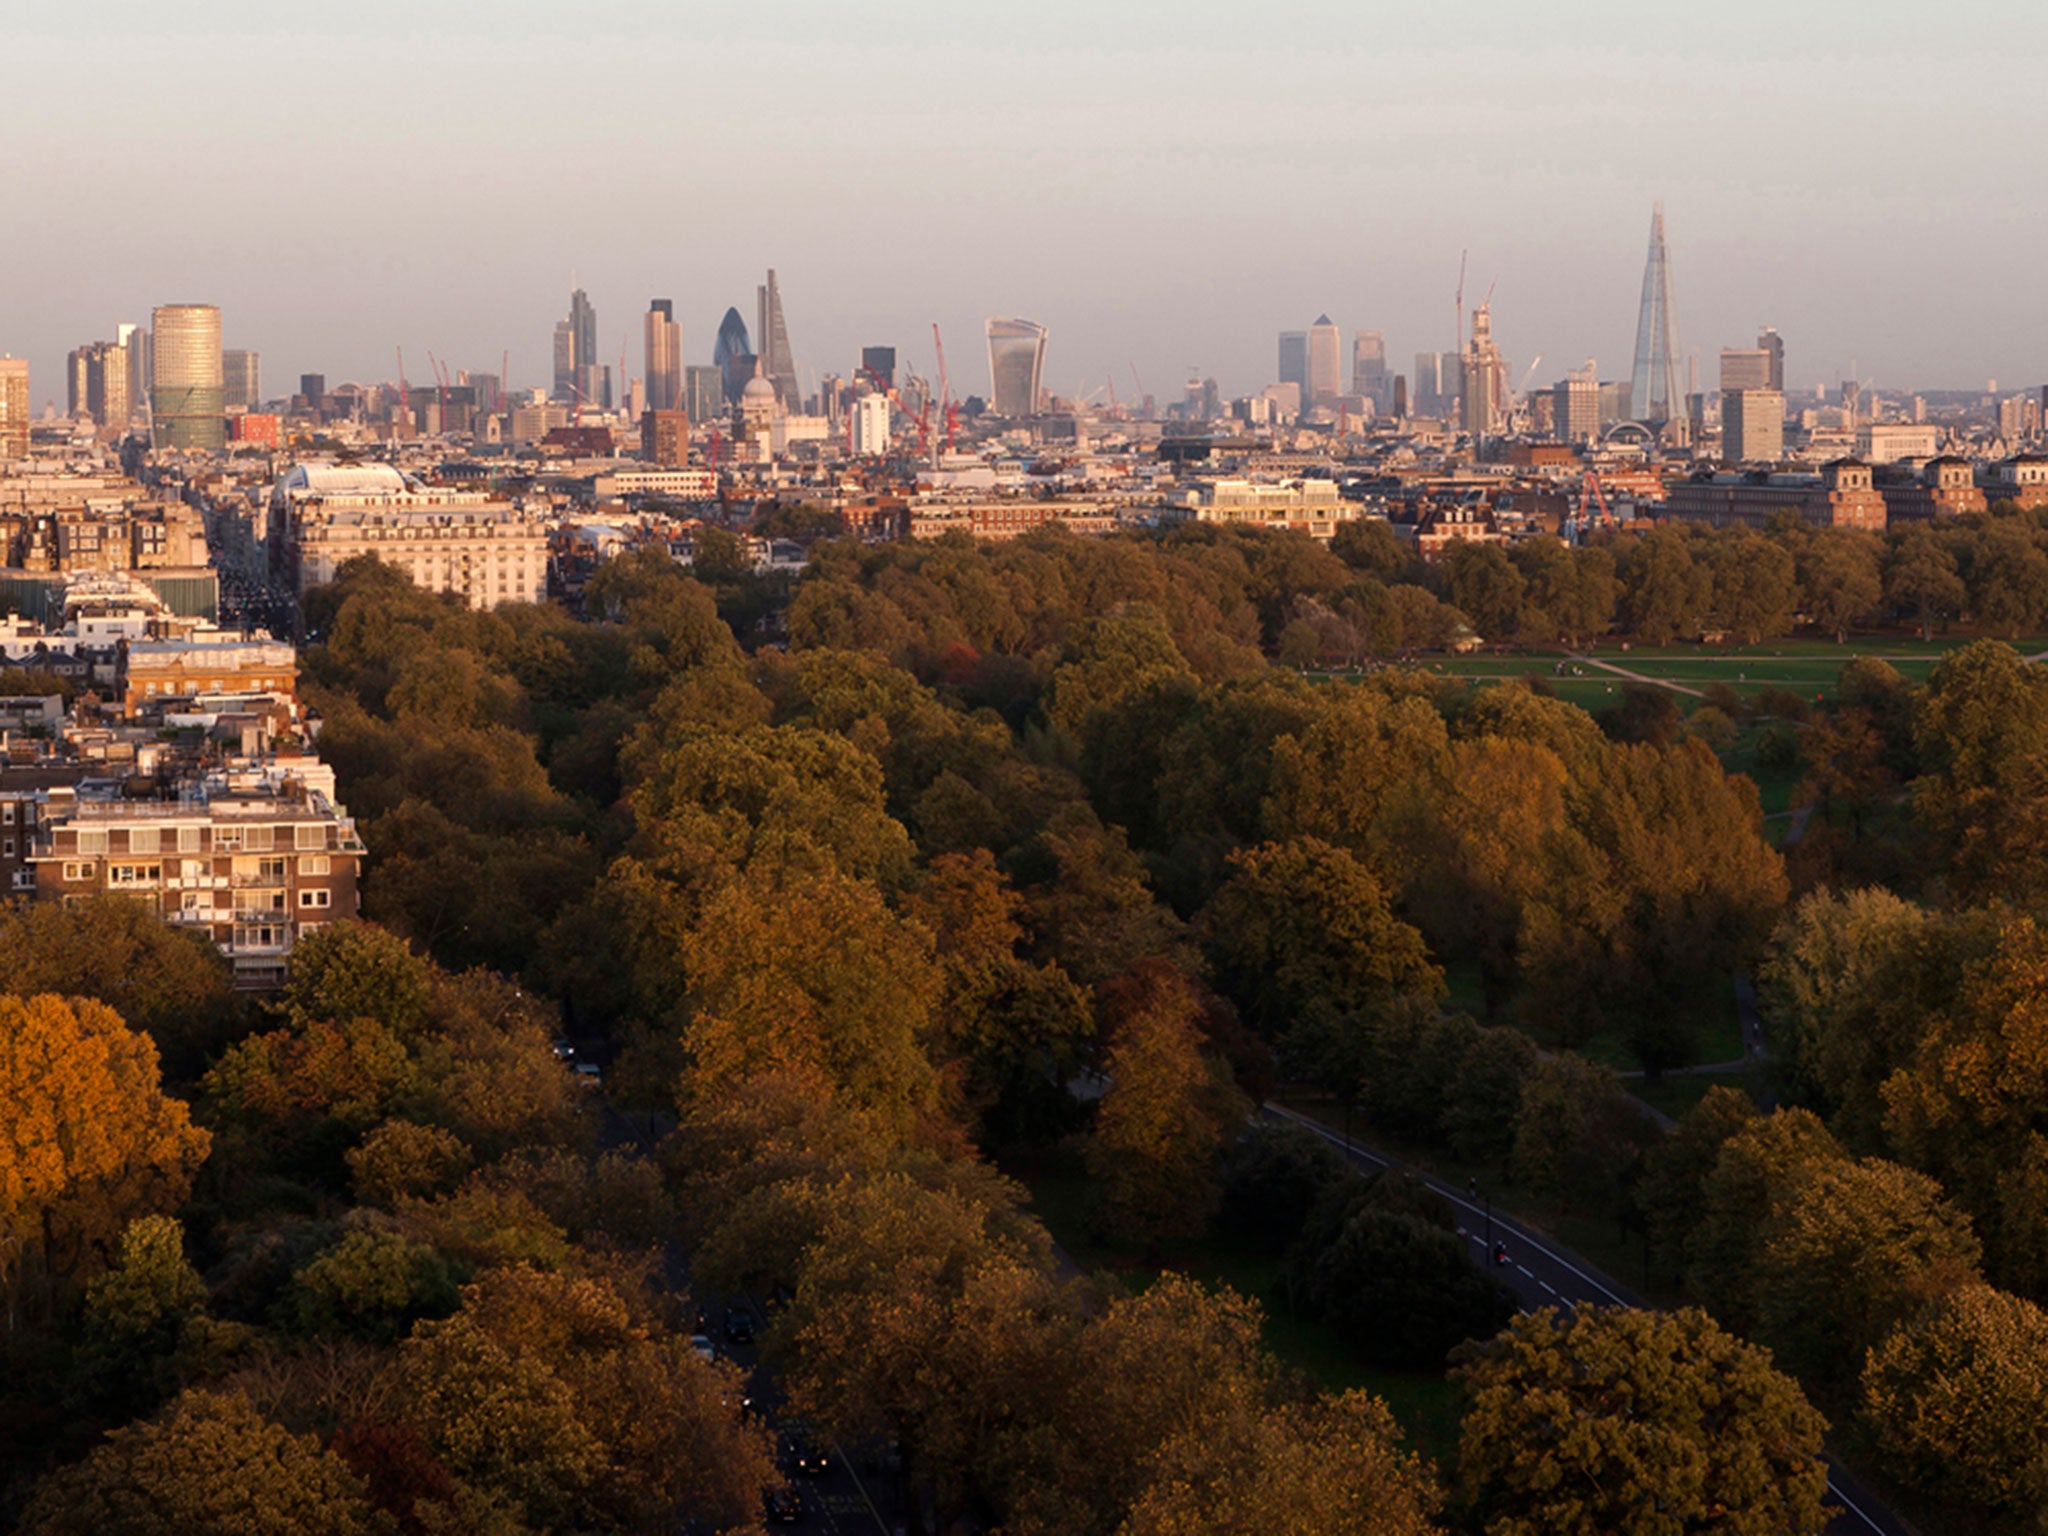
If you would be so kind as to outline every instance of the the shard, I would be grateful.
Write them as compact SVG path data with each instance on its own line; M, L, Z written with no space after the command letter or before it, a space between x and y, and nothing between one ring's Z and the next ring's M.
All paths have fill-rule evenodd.
M1684 399L1680 385L1680 352L1662 205L1659 201L1654 207L1642 292L1631 386L1631 420L1659 426L1667 422L1684 419Z
M775 270L769 269L766 283L758 289L756 336L760 347L761 371L775 389L777 397L785 410L793 413L801 409L801 398Z

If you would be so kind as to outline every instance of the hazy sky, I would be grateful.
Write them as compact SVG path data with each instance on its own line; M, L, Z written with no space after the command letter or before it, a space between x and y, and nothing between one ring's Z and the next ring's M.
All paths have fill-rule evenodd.
M1192 367L1243 394L1274 377L1275 334L1328 313L1346 330L1380 328L1401 372L1417 350L1450 348L1459 251L1470 248L1469 304L1494 289L1495 328L1519 380L1540 353L1539 382L1595 356L1605 377L1627 376L1651 201L1666 201L1683 344L1712 386L1717 351L1778 325L1795 388L1857 372L1880 387L2020 387L2048 379L2048 325L2040 285L2048 100L2030 73L2048 50L2048 7L2016 0L1713 0L1530 0L1389 5L1370 0L1048 0L1000 6L955 0L366 0L316 7L231 0L8 0L0 32L9 139L0 161L0 349L31 358L36 404L62 396L63 353L166 301L220 303L228 344L261 350L268 394L318 370L332 383L393 377L395 345L422 382L429 348L457 367L493 369L508 348L515 384L543 383L573 271L597 306L602 349L641 371L640 317L652 295L675 299L688 361L707 362L718 317L776 266L801 372L849 372L862 342L892 343L928 370L932 321L944 325L959 393L987 391L984 318L1021 314L1051 327L1046 384L1061 393L1104 385L1174 398Z

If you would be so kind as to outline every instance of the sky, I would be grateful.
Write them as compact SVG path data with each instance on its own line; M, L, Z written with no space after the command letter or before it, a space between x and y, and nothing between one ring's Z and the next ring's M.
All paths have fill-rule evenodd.
M0 351L30 358L35 406L63 397L63 355L166 302L217 302L228 346L261 351L266 394L288 393L302 371L353 381L430 377L425 356L541 385L573 275L597 306L601 350L641 372L641 318L652 296L674 299L687 362L708 362L719 317L777 268L800 374L851 373L862 344L896 344L908 366L933 372L932 323L944 328L956 395L987 392L986 317L1022 315L1050 327L1045 384L1056 392L1177 397L1192 372L1243 395L1276 377L1276 334L1328 314L1345 330L1383 330L1394 369L1453 345L1461 253L1468 309L1488 294L1514 382L1548 383L1593 357L1605 379L1628 376L1652 202L1665 202L1681 340L1712 388L1719 349L1780 329L1793 390L1854 376L1881 390L2038 386L2048 378L2048 312L2037 273L2047 227L2048 94L2029 87L2028 64L2048 51L2048 7L2021 0L1714 0L1525 0L1389 6L1374 0L1036 0L1029 5L893 0L364 0L320 8L229 0L18 0L0 28L9 106L0 173Z

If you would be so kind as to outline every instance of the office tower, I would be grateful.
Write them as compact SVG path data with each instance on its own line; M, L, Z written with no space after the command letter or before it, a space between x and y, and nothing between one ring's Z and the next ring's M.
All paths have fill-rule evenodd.
M1440 415L1443 379L1442 355L1434 352L1416 354L1414 364L1414 383L1410 403L1415 413L1426 416Z
M66 361L72 419L91 419L100 430L116 434L126 427L130 414L129 393L129 357L125 348L115 343L96 342L73 351Z
M552 341L553 375L553 399L570 400L575 397L577 386L574 325L569 321L564 319L554 326Z
M91 414L88 404L88 349L80 348L68 353L66 363L67 389L67 414L74 422L89 418Z
M148 407L153 383L153 336L150 331L129 322L117 326L117 342L127 347L129 367L128 397L131 415Z
M1505 362L1491 336L1490 306L1482 302L1472 315L1472 333L1464 356L1462 403L1462 423L1465 431L1476 437L1498 433L1506 404Z
M1679 343L1661 201L1654 205L1649 247L1644 277L1631 388L1631 419L1657 425L1673 419L1681 411L1683 399L1679 384Z
M1723 349L1720 356L1720 387L1723 392L1734 390L1767 390L1772 387L1770 383L1772 359L1766 349Z
M260 370L260 354L254 351L231 349L222 353L223 385L223 404L226 409L253 410L261 403Z
M886 394L870 393L857 397L852 412L852 452L858 456L883 455L890 450L890 404Z
M747 381L755 375L756 355L743 320L737 308L728 308L716 334L713 361L720 371L723 395L727 402L738 402Z
M1385 339L1382 332L1368 330L1355 332L1352 359L1352 393L1372 400L1376 406L1385 407L1388 402L1388 392Z
M886 393L895 389L896 348L888 346L869 346L862 349L860 373L878 390Z
M717 366L690 365L685 368L683 410L693 421L710 421L724 414L726 399L721 371Z
M1309 397L1309 380L1308 333L1291 331L1280 333L1278 343L1278 383L1298 385L1305 402Z
M587 404L593 392L590 374L599 364L595 310L584 291L579 287L572 292L569 319L573 334L573 365L578 375L578 388Z
M1782 394L1784 390L1784 343L1775 328L1765 327L1758 337L1757 347L1769 356L1768 378L1765 387Z
M152 318L153 355L151 399L154 444L158 449L219 450L224 447L223 366L220 313L217 306L186 304L157 307Z
M324 407L326 390L324 375L315 373L302 375L299 382L299 392L306 402L309 411L318 414Z
M30 380L27 360L0 355L0 463L27 457L29 445L30 415Z
M1409 394L1407 377L1403 375L1394 375L1392 381L1392 413L1396 419L1403 419L1408 416L1410 408Z
M770 268L766 283L757 290L757 339L760 346L761 373L773 386L778 401L786 412L797 412L802 404L776 273Z
M675 467L687 464L689 455L690 420L682 411L649 409L641 416L641 437L640 456L643 461L663 467Z
M1841 405L1851 427L1855 426L1861 411L1862 404L1860 382L1856 380L1843 380L1840 385L1840 399Z
M1341 332L1326 314L1321 314L1308 332L1308 396L1315 404L1332 404L1342 395Z
M645 375L647 408L661 413L679 410L682 398L682 358L679 327L674 319L672 302L667 299L654 299L645 318Z
M991 374L991 408L995 416L1017 418L1035 415L1039 407L1043 363L1048 330L1028 320L991 318L986 324Z
M1783 456L1784 396L1777 391L1743 389L1724 391L1722 399L1722 459L1729 464L1776 464Z

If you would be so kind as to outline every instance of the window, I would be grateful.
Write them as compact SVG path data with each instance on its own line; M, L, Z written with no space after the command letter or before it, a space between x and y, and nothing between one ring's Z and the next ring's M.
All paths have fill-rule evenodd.
M0 822L9 825L14 824L16 819L16 804L12 800L0 805Z
M156 827L142 828L130 828L128 835L128 851L132 854L154 854L160 850L160 832Z
M89 829L81 828L77 833L77 851L81 854L105 854L108 850L108 833L103 829Z
M233 852L241 847L241 829L233 827L216 827L213 834L213 847L216 852Z
M161 871L158 864L117 863L109 866L108 877L110 886L121 887L154 884L159 880Z
M323 909L331 906L331 892L323 887L319 889L304 889L299 892L299 904L301 908L316 909Z
M68 882L75 882L93 879L95 866L91 863L67 862L63 866L63 879Z
M295 845L298 850L321 849L326 846L326 828L319 824L300 824L295 829Z
M273 845L273 829L268 826L251 826L244 831L244 845L248 850L257 852L268 851Z
M327 876L330 872L330 859L324 855L301 857L298 862L298 866L300 877L315 876Z
M198 827L182 827L177 830L177 850L182 853L195 853L200 851L202 834ZM198 871L187 871L194 873Z

